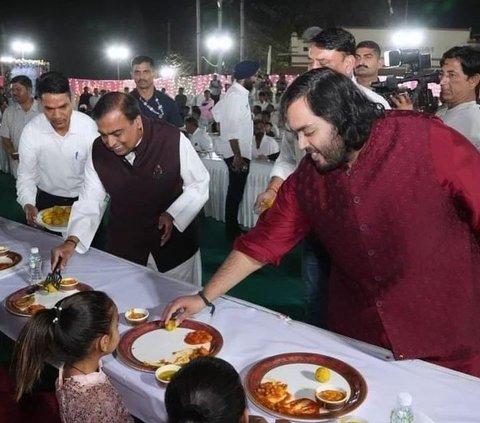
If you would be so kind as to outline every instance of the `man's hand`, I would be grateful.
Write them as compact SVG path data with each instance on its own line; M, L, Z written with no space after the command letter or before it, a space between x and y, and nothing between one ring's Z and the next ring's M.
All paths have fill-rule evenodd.
M233 159L232 166L233 170L236 172L240 172L244 170L244 168L247 164L246 162L241 155L235 155Z
M26 204L24 207L25 214L26 220L28 225L34 226L38 226L35 221L36 218L38 214L38 209L34 206L30 204Z
M408 93L400 93L396 95L393 95L390 97L392 102L395 106L396 109L403 110L414 110L414 106L410 97Z
M78 239L75 237L68 237L69 241L66 240L64 243L56 247L51 250L51 267L53 270L61 258L61 267L62 272L64 270L68 261L73 254L75 250L76 244L78 243Z
M256 199L254 206L254 211L256 214L260 214L264 211L268 209L273 203L275 201L276 195L275 191L271 189L267 189L266 191L259 194Z
M170 239L173 227L173 218L169 213L165 212L160 215L158 225L158 229L163 231L161 238L161 246L164 246L169 239Z
M177 327L181 323L186 319L191 316L199 312L206 307L204 302L199 295L193 295L189 296L185 296L179 297L170 302L164 310L162 315L162 319L166 322L171 319L172 315L177 312L175 319Z

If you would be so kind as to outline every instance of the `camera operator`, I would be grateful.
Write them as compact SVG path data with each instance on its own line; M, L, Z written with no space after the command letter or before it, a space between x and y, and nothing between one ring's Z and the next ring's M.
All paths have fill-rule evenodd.
M369 40L365 40L357 44L355 56L356 58L356 64L354 74L358 83L359 84L367 88L371 89L371 83L379 81L378 74L380 69L383 65L383 61L381 57L381 50L379 46L376 42Z
M460 132L468 139L480 150L480 107L476 101L478 97L480 86L480 49L469 46L456 46L444 53L440 62L441 68L440 80L441 92L440 97L443 105L438 111L436 115L442 119L444 123Z

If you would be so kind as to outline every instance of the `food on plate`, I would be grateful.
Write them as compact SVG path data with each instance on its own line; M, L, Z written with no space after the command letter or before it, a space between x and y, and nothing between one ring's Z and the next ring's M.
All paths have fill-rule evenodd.
M158 367L170 364L183 365L199 357L205 356L209 355L209 350L203 347L197 348L188 348L178 351L174 352L171 360L161 359L155 362L144 362L144 364L150 367Z
M292 395L288 390L288 384L278 381L269 381L267 382L261 383L256 392L256 397L260 403L268 408L283 414L296 415L308 415L317 414L321 411L319 405L311 399L307 398L292 399Z
M29 295L17 299L12 301L14 307L21 310L25 309L31 305L35 302L35 296L33 295Z
M12 266L13 262L9 257L2 257L4 260L3 259L0 263L0 270L3 270L8 268Z
M327 389L323 387L318 387L315 394L316 399L320 406L328 410L337 410L342 408L345 404L347 400L347 393L344 389L335 387Z
M175 321L176 320L170 319L165 324L165 329L168 331L172 331L176 329L177 327Z
M318 367L315 373L315 379L320 382L323 383L324 383L330 380L331 374L330 369L329 369L325 367Z
M9 250L9 248L5 246L0 246L0 255L5 255Z
M325 390L323 390L318 392L318 397L324 400L329 401L340 401L346 398L346 394L344 391L329 389Z
M42 290L47 292L50 293L57 292L57 288L55 287L53 283L45 283L45 281L38 284L41 288Z
M213 336L211 334L206 331L202 330L197 330L195 331L189 332L185 337L184 341L188 344L193 345L204 344L212 341L213 340Z
M45 309L45 306L44 306L40 304L33 304L26 308L27 313L28 313L32 315L41 310Z
M55 206L51 208L44 211L41 216L42 222L49 225L58 226L67 226L71 211L71 206Z

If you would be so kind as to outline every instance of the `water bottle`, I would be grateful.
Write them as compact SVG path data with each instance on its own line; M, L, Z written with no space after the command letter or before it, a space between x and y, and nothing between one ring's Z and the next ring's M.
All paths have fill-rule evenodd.
M29 282L31 285L35 284L39 282L43 279L42 268L42 259L39 253L39 249L36 247L32 247L30 251L30 255L28 260L29 272Z
M414 415L412 407L412 396L408 393L399 393L397 397L397 402L395 408L392 410L390 418L390 423L412 423L414 420Z

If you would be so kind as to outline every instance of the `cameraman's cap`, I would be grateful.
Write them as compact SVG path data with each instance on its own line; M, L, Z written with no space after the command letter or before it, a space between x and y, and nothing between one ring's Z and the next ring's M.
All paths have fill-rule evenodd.
M240 80L248 78L256 74L259 69L260 65L259 62L255 61L250 61L246 60L239 63L235 66L233 76L236 80Z

